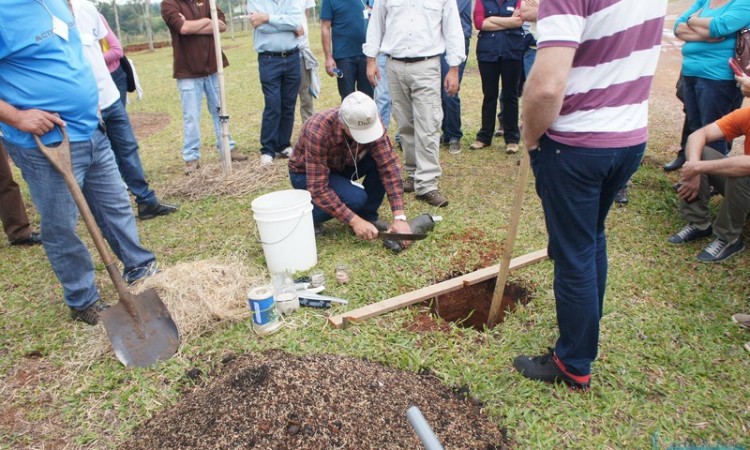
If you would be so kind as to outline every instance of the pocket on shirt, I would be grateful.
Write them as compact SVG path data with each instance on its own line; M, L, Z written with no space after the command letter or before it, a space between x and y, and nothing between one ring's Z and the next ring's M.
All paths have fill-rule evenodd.
M80 37L82 45L85 46L91 46L97 43L98 42L95 38L93 34L82 32L84 33L80 33Z
M406 0L387 0L386 6L388 7L401 8L405 6L406 2Z
M426 9L428 14L438 13L442 14L443 5L443 1L439 0L424 0L423 4L425 9Z

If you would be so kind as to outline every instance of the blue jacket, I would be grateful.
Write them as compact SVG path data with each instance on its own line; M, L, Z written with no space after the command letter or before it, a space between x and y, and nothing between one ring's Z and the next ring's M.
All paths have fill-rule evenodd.
M521 60L529 44L525 37L525 33L522 27L510 30L488 31L480 31L478 35L476 51L478 61L489 62L493 62L499 59L516 60ZM477 3L481 2L484 9L484 17L511 17L516 4L516 0L479 0Z

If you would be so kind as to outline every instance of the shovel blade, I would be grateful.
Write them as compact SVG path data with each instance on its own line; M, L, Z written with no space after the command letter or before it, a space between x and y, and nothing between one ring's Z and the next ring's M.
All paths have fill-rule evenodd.
M130 302L135 308L135 318L122 301L101 312L101 319L116 356L127 367L149 367L159 361L167 360L176 353L180 339L177 327L166 307L154 289L149 289L139 294L130 294Z

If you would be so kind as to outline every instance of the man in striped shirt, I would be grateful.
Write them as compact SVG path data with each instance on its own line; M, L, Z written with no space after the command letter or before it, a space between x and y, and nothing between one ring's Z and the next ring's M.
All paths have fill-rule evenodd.
M514 362L515 368L527 378L551 382L564 382L573 388L588 389L592 362L597 356L599 332L607 274L605 219L616 195L638 168L645 149L649 92L659 53L667 0L545 0L540 2L538 14L538 54L524 91L522 139L529 154L536 181L536 190L541 199L549 238L548 251L554 263L554 290L560 336L553 351L541 356L518 356Z

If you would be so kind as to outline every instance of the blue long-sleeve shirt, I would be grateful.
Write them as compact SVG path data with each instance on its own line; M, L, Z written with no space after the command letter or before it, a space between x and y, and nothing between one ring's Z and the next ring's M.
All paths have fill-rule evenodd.
M301 20L303 13L302 3L298 0L247 0L247 13L263 12L269 15L269 21L254 29L254 46L256 51L260 53L267 52L280 52L292 50L297 46L297 38L294 32L302 25Z
M693 76L716 80L733 80L734 76L728 64L728 59L733 56L736 39L736 32L750 23L750 0L733 0L725 5L714 9L710 8L710 0L697 0L675 23L675 31L679 24L685 23L689 17L700 10L699 17L704 18L712 18L709 28L709 33L712 38L725 38L717 42L691 41L685 43L683 47L683 62L682 71L684 76Z

